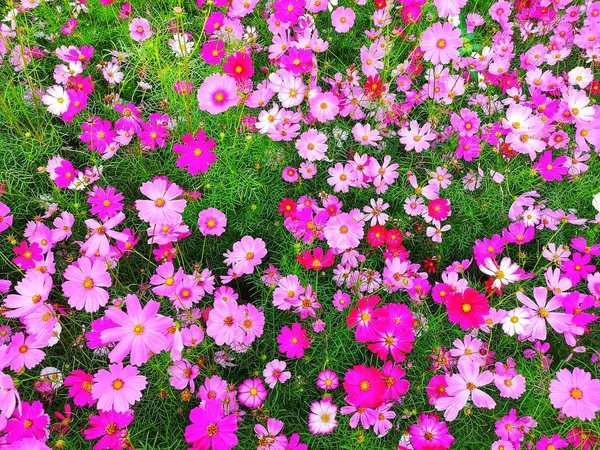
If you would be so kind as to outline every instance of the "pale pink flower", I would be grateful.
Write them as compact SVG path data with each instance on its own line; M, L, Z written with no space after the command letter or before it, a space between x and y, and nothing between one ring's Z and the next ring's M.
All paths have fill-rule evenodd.
M139 371L134 366L124 366L120 363L110 365L108 370L101 369L93 378L92 393L92 397L98 401L97 406L98 410L103 411L109 411L114 410L115 412L122 413L129 411L131 405L132 405L141 399L142 395L141 391L144 390L147 384L145 376L139 375Z

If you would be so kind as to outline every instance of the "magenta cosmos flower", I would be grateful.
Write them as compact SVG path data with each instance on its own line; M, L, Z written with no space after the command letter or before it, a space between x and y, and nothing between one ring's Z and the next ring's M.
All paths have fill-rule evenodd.
M304 356L304 350L310 347L310 342L307 337L307 331L298 323L294 323L291 328L284 326L281 331L281 332L277 337L277 341L279 344L279 351L284 354L289 358L300 358Z
M591 378L591 374L577 367L571 372L567 369L563 369L557 372L556 379L552 380L549 387L550 391L549 399L554 407L560 409L566 416L583 420L594 420L596 412L600 410L600 397L597 392L600 392L600 380Z
M245 406L254 409L259 408L263 403L267 396L267 392L261 380L257 378L258 379L247 379L238 387L238 401Z
M194 444L194 448L209 449L229 450L235 447L238 443L238 439L235 433L238 429L238 420L235 414L224 416L221 399L211 398L205 402L203 406L197 407L192 409L189 416L192 424L187 426L185 432L185 436L186 442Z
M186 201L182 199L175 199L185 193L177 184L169 182L167 179L157 177L150 181L143 183L139 190L151 200L136 200L135 205L137 211L140 219L150 223L159 225L177 223L181 223L181 214L184 210L186 206Z
M227 218L225 214L216 208L209 208L198 213L198 224L201 234L205 236L208 235L220 236L225 232L225 228L227 224Z
M42 250L37 243L33 243L29 246L26 241L22 241L19 246L14 248L13 251L17 256L12 260L14 264L18 265L21 269L26 270L36 267L36 261L40 261L43 259Z
M159 353L167 348L167 339L165 335L169 327L173 326L173 319L157 314L160 307L160 302L149 300L142 310L138 296L131 294L126 297L125 301L127 313L115 307L106 310L106 317L116 323L117 326L105 329L100 334L103 345L119 341L109 354L110 362L121 362L130 353L130 363L134 365L141 365L146 363L152 354Z
M93 375L87 373L80 369L76 369L68 376L64 379L64 385L70 387L68 392L69 396L73 398L73 402L78 406L93 406L97 401L91 396Z
M122 413L112 411L102 412L98 415L94 415L90 416L89 421L90 428L84 430L83 434L88 441L102 437L94 446L94 450L99 450L109 448L120 448L124 442L122 430L132 423L134 417L132 413L128 412Z
M176 154L181 155L177 160L176 163L179 168L186 168L190 174L196 176L199 172L204 173L208 171L210 166L216 162L217 154L210 152L216 148L216 144L212 138L207 140L206 133L200 129L196 133L196 140L192 134L185 134L181 139L184 144L175 144L173 149Z
M424 31L422 35L421 49L424 51L424 59L435 64L446 64L459 57L458 48L462 47L461 31L450 23L446 21L443 25L438 22Z
M124 413L129 411L131 405L140 400L142 396L141 391L145 389L147 382L145 376L139 375L139 371L134 366L124 366L120 363L110 365L108 370L101 369L93 378L92 395L94 399L98 400L97 408L101 411L113 411Z
M43 406L40 401L34 401L33 403L23 402L20 409L16 409L12 417L5 426L4 430L6 442L10 444L27 438L46 439L47 428L50 422L49 416L45 414ZM9 445L7 448L14 448Z
M62 285L63 294L68 298L69 305L77 310L81 310L85 308L86 312L96 312L108 302L109 296L108 292L101 287L110 287L112 284L111 278L107 270L107 266L105 262L99 259L93 261L86 257L82 257L65 269L64 276L66 280Z
M239 100L235 79L226 74L213 74L204 80L197 93L197 99L200 110L205 111L211 114L218 114L228 110L230 108L236 106Z

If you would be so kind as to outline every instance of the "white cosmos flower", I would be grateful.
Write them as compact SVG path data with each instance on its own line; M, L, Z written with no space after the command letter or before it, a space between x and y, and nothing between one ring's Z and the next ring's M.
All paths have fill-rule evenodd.
M51 114L59 116L66 112L70 104L70 100L66 91L63 87L56 85L48 88L45 94L42 98L42 103L49 107L47 109Z

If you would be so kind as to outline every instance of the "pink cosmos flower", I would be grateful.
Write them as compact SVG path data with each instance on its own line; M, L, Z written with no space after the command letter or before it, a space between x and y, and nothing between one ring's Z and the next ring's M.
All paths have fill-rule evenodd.
M199 128L196 133L196 140L192 134L186 134L181 138L184 144L175 144L173 150L176 154L181 155L177 160L177 167L182 168L187 167L188 172L194 176L199 173L204 173L208 171L210 166L216 162L217 154L210 152L216 148L216 144L212 138L206 140L206 133Z
M87 440L92 440L102 437L94 446L94 450L100 450L108 448L121 448L125 442L126 431L124 429L133 422L134 415L129 411L122 413L111 410L110 411L102 412L98 415L93 415L89 417L89 423L90 427L82 431Z
M101 332L100 336L103 344L118 342L108 355L111 362L121 363L126 356L130 353L130 364L135 365L141 365L146 363L152 354L156 354L166 349L167 341L165 334L167 329L173 325L172 318L157 314L161 303L152 300L148 301L143 309L137 296L130 293L125 299L127 313L115 307L109 308L104 316L117 324L117 326L105 329Z
M93 375L87 373L79 369L71 371L71 374L64 379L64 385L70 387L68 392L69 396L73 398L73 402L78 406L92 406L97 402L92 396Z
M105 220L114 216L123 209L123 204L121 203L124 198L123 194L117 192L115 188L108 186L104 189L98 186L94 185L92 191L88 191L88 196L87 203L91 205L90 212L98 216L100 220Z
M189 386L189 390L193 393L195 390L194 379L199 375L199 368L185 359L175 362L167 371L170 376L169 383L175 388L180 390L185 389Z
M220 236L225 232L225 228L227 224L227 218L225 214L216 208L209 208L199 212L198 217L198 224L201 234L205 236L208 235Z
M206 333L215 340L216 345L230 345L234 343L237 329L237 323L235 317L238 309L238 305L235 299L230 299L226 301L222 299L216 299L213 305L213 309L210 310L207 322L207 326Z
M15 410L20 410L22 409L20 396L18 391L11 376L0 372L0 415L6 418L10 418Z
M230 108L236 106L240 98L237 93L237 89L235 79L226 74L214 74L205 78L197 93L197 98L200 110L205 111L213 115L221 113L226 111Z
M267 391L259 377L255 379L247 379L238 387L238 401L243 405L249 408L255 409L260 407L263 403L267 396Z
M316 384L318 387L324 390L332 390L336 389L339 385L339 379L337 375L334 371L327 369L319 372Z
M270 389L273 389L277 383L284 383L291 378L291 372L285 370L287 365L286 366L286 362L276 359L269 362L263 371L263 376L265 377L265 381L268 385Z
M191 410L189 418L192 423L186 427L185 434L186 442L194 444L193 448L208 449L230 450L237 445L238 439L235 433L238 429L238 417L234 414L225 415L222 406L222 400L211 398L202 405Z
M287 310L293 306L298 306L300 302L299 298L305 291L298 278L296 275L288 275L283 277L278 281L277 286L273 293L273 305L282 310Z
M322 434L323 435L332 433L337 426L336 416L338 407L331 402L331 398L327 397L326 399L320 401L316 401L311 404L310 412L308 422L309 431L314 435Z
M444 416L448 421L453 421L457 416L459 412L466 404L470 398L477 407L484 408L493 409L497 403L491 397L478 388L493 382L493 376L491 372L487 370L480 373L481 366L472 360L465 358L460 358L457 365L458 372L451 375L446 375L446 381L448 385L446 391L449 396L437 399L435 406L438 411L445 411Z
M572 372L567 369L562 369L556 373L556 378L551 381L549 386L550 392L549 398L553 406L569 417L576 418L583 420L594 420L596 412L600 411L600 397L598 393L600 389L600 380L596 379L592 379L591 374L575 366Z
M343 251L352 248L356 248L359 244L364 235L364 230L362 225L355 221L354 217L347 213L341 213L331 217L330 217L325 226L323 231L329 247Z
M98 401L97 406L98 410L106 412L113 410L119 413L124 413L129 411L131 405L132 405L141 399L142 395L141 391L145 389L147 382L145 376L139 375L139 371L134 366L124 366L120 363L110 365L108 370L101 369L93 378L92 397Z
M293 323L291 328L286 326L282 328L281 332L277 337L277 342L280 344L278 348L280 352L285 354L287 358L300 358L304 356L304 350L310 348L310 342L307 336L307 331L298 323Z
M26 270L34 268L36 264L36 261L41 261L43 258L43 253L41 247L36 243L32 243L30 246L26 241L22 241L18 247L13 248L13 251L17 256L12 260L14 264L18 265L21 269Z
M178 223L182 222L181 214L184 210L187 202L183 199L176 200L176 198L181 196L184 192L177 184L169 182L167 179L157 177L150 181L143 183L139 190L151 200L136 200L135 205L138 214L141 219L152 224Z
M557 333L563 333L568 330L572 315L558 312L553 312L563 306L563 299L559 296L555 296L547 303L548 290L544 287L535 287L533 291L535 303L521 292L516 293L517 299L531 310L534 314L529 318L530 322L524 330L524 334L535 340L544 341L547 336L547 322Z
M35 335L28 335L27 337L21 332L14 335L8 349L7 362L10 362L10 368L16 372L20 372L23 368L31 369L36 366L45 358L45 353L40 349L45 347L47 343L40 343Z
M286 448L287 442L287 438L284 436L279 434L284 426L283 422L269 417L266 421L266 427L260 424L255 425L254 431L259 441L259 445L257 450L274 450L279 447Z
M152 32L150 24L147 19L141 18L134 18L129 25L129 29L131 37L135 42L143 42L148 39L152 36Z
M355 139L360 145L377 146L376 142L380 141L383 139L380 133L376 128L372 130L370 125L368 123L364 125L360 123L356 123L352 129L352 132Z
M9 318L18 318L26 316L42 306L44 301L48 300L52 285L52 279L48 273L42 273L38 271L28 271L22 280L18 282L14 288L17 294L9 294L4 301L4 306L11 309L3 314Z
M353 27L355 20L355 15L354 11L350 8L338 7L332 12L331 16L332 24L334 28L337 33L346 33Z
M323 92L325 93L320 93L310 100L309 104L311 113L319 122L324 123L334 119L339 112L339 99L332 92Z
M323 134L314 129L309 129L309 130L301 134L299 139L296 141L295 145L301 157L311 161L323 160L328 147L326 143L327 139L326 135Z
M459 57L458 48L462 47L462 40L460 30L450 23L446 21L443 25L437 22L434 25L428 28L423 32L422 37L421 48L424 52L424 59L435 64L448 64L450 61Z
M429 122L425 123L421 129L418 123L416 120L411 120L408 127L402 127L399 132L400 142L405 145L406 151L414 150L418 153L420 153L424 150L430 148L430 141L433 141L436 137L435 133L431 132L431 126Z
M66 281L62 284L62 289L64 294L68 299L69 305L77 310L81 310L85 308L86 312L95 312L107 304L109 297L108 292L101 287L109 287L113 284L111 278L107 270L107 266L105 262L99 259L93 261L86 257L82 257L72 264L68 266L63 275Z
M254 238L251 236L244 236L241 240L233 244L233 248L224 254L225 258L224 262L226 265L231 266L233 271L238 274L249 274L253 272L255 266L260 265L263 257L268 253L264 241L260 238Z
M13 220L13 215L9 215L11 211L11 210L8 206L1 202L0 203L0 233L1 233L7 229L12 226Z
M121 211L113 217L102 223L100 223L92 219L87 219L85 223L91 233L91 234L81 247L81 250L85 252L85 256L89 257L100 256L108 256L110 253L110 245L109 238L112 238L118 241L127 241L128 236L121 232L114 231L113 229L125 219L125 215Z

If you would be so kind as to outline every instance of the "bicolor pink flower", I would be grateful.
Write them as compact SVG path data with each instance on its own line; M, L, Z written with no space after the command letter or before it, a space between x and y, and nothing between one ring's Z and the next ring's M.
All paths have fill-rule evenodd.
M92 397L98 401L97 406L98 410L106 412L113 410L119 413L124 413L130 410L130 406L140 400L142 396L141 392L147 385L146 376L139 375L139 371L134 366L124 366L120 363L110 365L109 370L101 369L93 378Z
M338 424L336 418L338 407L331 402L331 398L327 396L324 400L312 402L310 409L310 413L308 419L308 423L309 431L314 435L322 434L321 435L332 433Z
M205 78L197 93L197 99L200 110L207 112L214 115L227 111L230 108L236 106L240 98L237 93L236 80L227 74L214 74Z
M267 391L259 377L255 379L247 379L238 387L238 401L243 405L249 408L255 409L260 407L263 403L267 396Z
M227 224L227 218L225 214L216 208L209 208L199 212L198 217L198 224L201 234L205 236L208 235L220 236L225 232L225 228Z
M109 287L113 284L111 278L107 270L107 266L105 262L99 259L91 260L87 257L82 257L72 264L68 266L63 275L66 280L62 285L63 294L68 298L69 305L78 310L84 309L88 312L95 312L107 304L109 297L108 292L102 287Z
M109 308L104 316L117 324L117 326L105 329L101 332L100 336L103 344L118 342L108 355L111 362L121 363L126 356L130 353L130 364L135 365L141 365L146 363L151 356L165 350L167 345L167 340L165 336L166 330L173 325L173 319L157 314L161 303L151 300L142 308L137 295L130 294L124 299L127 313L115 307Z

